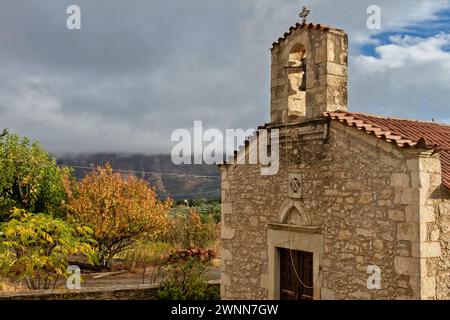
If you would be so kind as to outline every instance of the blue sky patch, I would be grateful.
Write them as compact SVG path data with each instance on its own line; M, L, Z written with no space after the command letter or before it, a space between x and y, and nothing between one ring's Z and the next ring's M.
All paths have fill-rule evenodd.
M371 56L376 58L380 58L375 48L381 45L385 45L391 43L390 38L391 36L398 35L424 38L428 38L436 35L440 33L450 33L450 9L440 11L437 15L437 19L432 21L428 21L413 25L406 28L404 30L396 31L383 32L376 35L372 36L372 39L378 40L378 44L366 44L361 47L361 53L366 56ZM443 51L450 52L450 44L443 47Z

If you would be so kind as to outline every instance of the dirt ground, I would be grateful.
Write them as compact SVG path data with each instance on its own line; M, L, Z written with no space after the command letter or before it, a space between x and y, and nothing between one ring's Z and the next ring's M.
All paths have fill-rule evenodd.
M107 276L100 278L94 278L94 274L88 274L82 275L82 288L93 288L113 286L119 286L138 285L143 284L142 273L125 272L125 273ZM207 271L209 280L220 280L220 270L217 268L209 268ZM152 284L150 280L150 275L146 275L145 284ZM65 288L65 282L58 284L58 288Z
M125 267L121 262L116 260L110 269L96 270L80 261L71 261L71 265L79 265L81 269L82 283L82 288L94 288L114 286L126 286L146 284L153 284L155 278L153 275L151 270L147 269L144 282L143 281L142 270L128 270L129 268ZM220 261L212 261L210 266L206 269L208 280L220 280L221 277L219 265ZM62 289L66 288L66 281L63 279L56 284L56 289Z
M79 257L72 257L69 261L69 265L75 265L80 267L82 280L81 285L82 289L134 286L145 284L156 284L161 281L161 278L155 277L155 273L150 268L146 270L144 283L143 280L143 269L131 269L119 260L114 260L112 264L111 268L103 268L101 269L95 268L88 264ZM208 280L220 280L221 276L219 267L220 261L219 259L214 259L210 264L206 271ZM24 283L15 283L15 284L2 290L11 291L29 291ZM62 278L56 284L55 289L67 289L66 279ZM0 286L0 291L3 289Z

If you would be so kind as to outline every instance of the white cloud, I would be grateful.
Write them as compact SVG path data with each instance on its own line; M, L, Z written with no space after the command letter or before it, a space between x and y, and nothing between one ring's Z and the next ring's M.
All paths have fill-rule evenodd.
M380 0L376 1L370 0L341 0L337 1L323 0L307 0L302 3L312 10L308 21L322 23L345 29L348 33L353 46L377 42L372 37L383 32L402 31L410 27L437 20L439 11L450 8L450 0ZM266 36L265 41L269 43L285 32L289 26L298 20L299 5L289 0L278 1L266 0L255 0L247 3L252 10L252 16L245 25L250 37L259 37ZM368 30L367 25L367 7L376 4L381 8L381 30Z
M120 0L78 0L83 12L83 30L73 34L65 28L65 2L58 0L44 0L21 7L16 5L17 0L3 0L0 12L0 64L0 130L5 127L39 140L51 151L112 151L163 152L170 149L170 133L177 128L190 128L194 120L203 120L207 127L227 128L240 127L247 129L269 120L270 45L299 19L298 14L303 4L312 9L309 21L332 25L348 31L351 49L350 96L350 110L425 118L450 117L448 111L449 91L449 60L443 46L448 44L448 34L442 34L427 39L393 36L388 44L381 44L376 37L381 32L391 31L398 32L437 20L437 12L450 6L450 0L307 0L302 3L290 0L244 0L137 1L130 4ZM366 29L367 7L377 3L381 8L383 30L375 32ZM360 55L360 47L365 44L376 44L379 58Z
M447 69L450 59L450 53L446 51L442 48L450 43L450 34L439 33L440 34L426 38L396 35L390 37L390 44L377 46L375 50L381 58L375 58L371 56L365 56L361 55L355 57L355 65L363 68L372 72L383 72L391 69L402 68L406 68L412 64L425 64L430 63L437 64ZM443 74L436 76L447 76Z
M350 109L373 112L373 108L387 114L421 118L429 120L432 118L442 120L450 116L449 94L450 90L450 52L445 51L444 47L450 44L450 34L442 33L425 38L405 36L394 36L390 38L391 43L377 47L378 58L362 55L351 57L351 86Z
M87 152L107 151L116 152L136 152L149 153L161 151L167 151L167 144L169 140L159 134L150 128L138 130L118 119L108 119L108 121L94 113L74 113L70 115L64 113L61 102L57 96L51 92L49 83L45 80L34 76L20 76L0 86L0 109L2 125L15 132L31 137L38 137L45 146L51 145L53 150L61 153L79 150Z

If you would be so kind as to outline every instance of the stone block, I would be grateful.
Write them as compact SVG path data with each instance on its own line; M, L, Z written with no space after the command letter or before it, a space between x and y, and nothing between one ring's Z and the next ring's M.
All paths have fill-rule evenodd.
M417 241L413 241L415 242L411 242L411 256L416 258L420 258L421 252L421 243Z
M224 285L230 286L231 284L231 280L229 274L225 272L222 272L221 275L221 284Z
M398 275L420 276L420 264L419 259L415 258L405 257L395 257L394 259L394 263L395 269Z
M396 187L404 188L406 189L410 187L410 178L408 174L402 173L393 173L391 177L391 186Z
M359 236L368 237L372 237L373 234L371 230L366 229L362 228L356 228L356 234Z
M417 190L408 188L396 188L395 190L395 194L394 203L397 204L404 204L408 205L412 203L415 198L416 200L419 195L419 193Z
M418 157L414 157L414 158L407 159L407 167L410 172L413 172L418 173L420 170L419 159Z
M227 181L222 181L222 185L221 186L222 190L229 190L230 186L230 183Z
M405 221L405 212L400 210L389 210L389 218L393 221L397 222L401 222Z
M221 239L226 240L230 240L234 238L235 236L235 229L222 225L221 228Z
M232 255L231 251L227 250L229 249L222 248L220 252L221 258L221 260L232 260Z
M347 77L347 66L339 64L332 62L328 62L327 65L327 72L332 75L339 76L345 78Z
M440 231L437 227L436 229L430 230L429 233L429 240L433 242L435 241L439 241L440 235Z
M263 288L267 288L265 289L269 288L269 276L266 274L261 274L260 279L260 286Z
M373 201L373 197L371 192L362 192L359 197L358 202L359 203L363 204L367 204Z
M377 239L373 241L373 247L378 250L382 250L384 247L384 241L379 239Z
M421 206L420 209L420 222L423 223L432 223L436 221L435 207L433 206Z
M347 240L351 239L352 235L352 233L348 230L340 230L339 233L338 238L339 236L339 240Z
M431 258L432 257L440 257L442 254L441 247L439 242L423 242L421 246L421 257Z
M449 201L439 204L439 214L443 217L450 217L450 201Z
M221 207L222 214L232 214L232 204L230 203L223 203L222 202Z
M420 233L419 224L415 223L412 223L406 222L404 223L400 223L398 224L397 235L398 240L419 241L420 241Z
M422 275L421 284L421 299L426 300L434 300L436 297L436 278L434 277L429 277Z
M411 241L398 241L396 245L396 253L398 256L409 257L411 256Z
M418 205L409 205L405 207L405 221L410 222L420 222L420 213L421 207Z
M409 298L412 299L410 298L416 299L420 299L421 297L421 279L420 275L414 275L416 276L411 276L409 282L412 292L412 297Z
M321 291L321 300L336 300L336 295L335 291L327 288L322 288Z
M438 158L436 157L430 157L426 158L421 158L420 161L420 167L422 171L425 171L429 173L440 173L441 171L441 164Z

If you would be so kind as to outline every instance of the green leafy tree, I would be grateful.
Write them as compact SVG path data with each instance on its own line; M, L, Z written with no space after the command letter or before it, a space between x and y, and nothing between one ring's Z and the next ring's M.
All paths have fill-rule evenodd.
M55 159L50 156L41 146L38 142L31 143L28 138L22 138L15 134L11 134L5 129L0 136L0 222L7 220L13 208L18 208L23 209L29 212L45 212L54 216L59 217L63 216L63 212L62 208L66 198L66 191L64 179L70 175L70 170L66 168L62 169L57 166Z
M20 209L15 209L9 221L1 225L0 230L0 274L6 277L23 279L28 287L33 290L54 288L59 277L65 277L68 264L68 256L78 254L85 254L92 263L95 258L94 252L91 245L95 244L91 237L93 231L89 228L70 224L60 219L44 214L32 214Z

